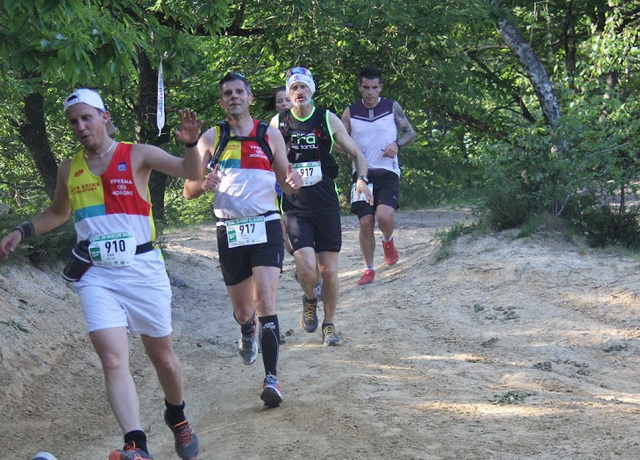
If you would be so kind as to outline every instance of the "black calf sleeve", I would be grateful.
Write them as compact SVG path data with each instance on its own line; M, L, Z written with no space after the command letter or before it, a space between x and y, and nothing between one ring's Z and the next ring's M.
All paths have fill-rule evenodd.
M261 341L261 346L263 358L263 362L266 374L277 375L277 367L279 352L280 335L278 318L277 315L269 315L271 316L259 317L259 320L262 328Z

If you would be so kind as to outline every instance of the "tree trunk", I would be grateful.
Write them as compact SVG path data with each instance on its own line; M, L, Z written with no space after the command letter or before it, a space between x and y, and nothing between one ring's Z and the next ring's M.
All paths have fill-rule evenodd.
M140 51L138 54L138 65L139 87L138 102L135 111L138 138L138 142L155 145L160 145L168 140L164 133L160 138L158 135L156 119L157 103L157 79L158 75L157 71L152 68L150 60L144 52ZM168 177L164 174L153 170L150 179L149 186L153 211L154 219L160 221L164 220L165 192Z
M36 167L43 182L45 190L50 199L52 199L55 191L57 172L57 164L49 143L47 135L44 112L44 98L42 94L38 93L31 93L25 97L24 101L25 111L25 121L19 125L20 138L28 149L35 163Z
M503 41L518 58L526 74L532 83L540 104L543 114L548 125L554 127L561 114L558 101L552 86L548 73L528 42L527 42L513 23L503 17L498 21L499 33ZM498 7L498 2L493 1L493 5Z

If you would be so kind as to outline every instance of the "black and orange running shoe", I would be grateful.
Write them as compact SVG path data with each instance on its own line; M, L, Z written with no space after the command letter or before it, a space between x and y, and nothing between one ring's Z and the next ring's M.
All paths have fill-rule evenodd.
M164 415L165 422L174 434L175 442L175 450L178 456L183 460L193 460L197 458L199 451L199 442L195 432L191 429L187 419L175 425L171 425L167 420L167 415L165 411L165 417Z
M141 449L136 447L135 442L130 442L124 445L123 449L115 449L110 452L109 456L109 460L136 460L153 459L153 456Z

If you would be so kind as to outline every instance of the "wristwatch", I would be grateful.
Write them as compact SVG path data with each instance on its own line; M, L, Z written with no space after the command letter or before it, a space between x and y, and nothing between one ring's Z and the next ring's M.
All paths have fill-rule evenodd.
M363 181L368 185L369 183L368 178L365 176L362 175L358 177L358 180L362 180Z

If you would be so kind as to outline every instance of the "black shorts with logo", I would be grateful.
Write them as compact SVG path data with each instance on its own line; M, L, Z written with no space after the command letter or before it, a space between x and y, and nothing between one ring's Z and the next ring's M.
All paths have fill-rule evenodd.
M319 211L312 214L298 215L289 213L285 213L285 222L290 243L294 252L298 249L305 247L310 247L314 248L315 252L322 252L326 251L335 252L340 252L341 248L342 238L340 211L337 206L335 210L325 211Z
M251 276L253 267L262 266L273 266L282 269L284 254L284 243L280 219L265 222L267 242L258 244L229 248L228 243L226 225L217 225L217 239L220 264L225 285L230 286L238 284Z

